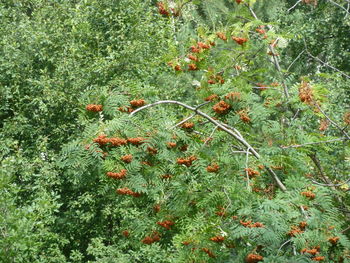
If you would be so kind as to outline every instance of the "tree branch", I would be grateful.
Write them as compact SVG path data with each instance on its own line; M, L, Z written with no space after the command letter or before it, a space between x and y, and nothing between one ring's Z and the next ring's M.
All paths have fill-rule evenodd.
M175 104L183 107L195 112L197 114L205 118L212 123L220 128L224 131L232 136L239 142L249 149L247 151L251 152L257 159L260 159L261 157L255 149L238 133L238 134L231 129L236 129L234 128L230 129L226 127L224 125L210 117L210 116L203 112L198 110L198 107L193 107L178 101L168 100L163 100L165 101L160 101L150 104L141 107L131 113L130 116L132 116L139 112L143 110L157 105L164 104ZM282 183L278 177L271 168L267 167L266 168L266 169L271 176L273 177L276 182L278 186L282 191L286 191L287 190L283 183Z

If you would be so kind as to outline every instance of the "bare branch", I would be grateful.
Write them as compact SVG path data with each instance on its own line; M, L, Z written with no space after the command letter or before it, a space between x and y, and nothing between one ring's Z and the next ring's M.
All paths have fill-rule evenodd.
M297 148L302 147L308 145L319 144L332 142L348 140L347 138L336 138L338 139L333 139L329 140L316 142L312 142L301 144L292 145L286 146L280 146L280 148L284 149L293 148Z
M349 181L350 183L350 178L345 181L345 182L337 184L323 184L318 182L314 180L311 180L313 183L321 186L328 187L338 187L348 183Z
M334 5L338 6L339 7L345 11L348 16L350 14L348 10L344 7L337 3L331 0L327 0Z
M302 2L302 0L298 0L292 7L287 10L287 12L289 12L293 9L301 2Z
M192 115L186 118L169 129L173 129L181 125L189 120L195 116L196 116L196 114L192 114Z
M350 139L350 136L336 123L332 120L330 118L321 108L317 103L314 103L314 104L320 112L324 115L327 120L343 133L347 139Z
M232 136L239 142L246 147L247 147L247 151L251 152L257 159L260 159L261 157L255 149L238 133L238 134L231 129L236 129L234 128L230 129L226 127L221 123L215 120L205 113L200 111L195 108L181 102L170 100L163 100L165 101L160 101L150 104L141 107L131 113L130 116L132 116L138 112L144 109L152 107L157 105L164 104L176 104L193 111L197 114L205 118L212 123L220 128L224 131ZM287 190L283 183L282 183L278 177L271 168L267 167L266 169L271 176L273 177L276 182L278 186L282 191L286 191Z
M301 56L305 51L304 49L303 51L299 53L299 54L288 67L286 70L286 71L290 71L289 70L292 66Z
M314 59L318 61L322 64L336 71L347 78L349 78L350 80L350 76L340 70L329 64L323 61L317 57L314 56L308 51L305 39L304 38L304 43L307 54Z

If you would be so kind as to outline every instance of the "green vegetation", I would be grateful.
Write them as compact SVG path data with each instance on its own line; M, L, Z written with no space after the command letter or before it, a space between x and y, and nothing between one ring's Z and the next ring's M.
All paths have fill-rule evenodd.
M0 2L0 140L0 262L9 263L158 262L168 263L183 262L350 262L350 199L349 195L350 153L350 12L348 0L165 0L161 2L150 0L9 0Z

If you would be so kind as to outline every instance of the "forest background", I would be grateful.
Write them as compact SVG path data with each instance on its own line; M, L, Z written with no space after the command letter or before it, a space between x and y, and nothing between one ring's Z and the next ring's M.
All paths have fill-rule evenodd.
M159 2L152 0L0 0L0 139L0 261L6 263L157 262L350 262L350 199L349 195L350 147L350 0L166 0Z

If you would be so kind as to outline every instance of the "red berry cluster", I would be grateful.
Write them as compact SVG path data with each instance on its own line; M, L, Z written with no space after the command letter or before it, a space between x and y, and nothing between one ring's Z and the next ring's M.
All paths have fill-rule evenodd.
M184 165L186 165L188 167L192 165L193 161L197 160L197 157L195 156L191 156L187 158L178 158L177 160L177 164Z
M116 173L112 172L108 172L106 173L108 177L110 177L114 179L121 179L125 178L126 174L127 174L127 170L126 169L122 169L120 172Z
M315 197L316 196L315 193L314 193L310 191L303 191L305 192L301 192L301 196L302 195L310 199L311 200L313 200Z
M160 239L160 234L158 232L154 232L151 236L147 236L141 241L142 243L150 245L151 244L155 242L158 242Z
M240 100L241 96L242 95L238 92L232 92L228 93L225 97L225 99L238 100Z
M205 98L205 101L211 101L219 99L219 96L217 94L213 94Z
M130 234L128 230L123 230L122 232L123 236L128 237L129 237Z
M132 162L133 156L130 154L126 155L125 155L120 158L123 162L128 163Z
M309 249L305 248L301 250L301 252L302 254L307 253L313 256L312 260L315 261L322 261L326 258L322 256L315 256L320 253L320 246L317 246L311 249Z
M309 83L305 81L302 81L299 88L299 97L301 101L307 103L305 104L310 104L313 100L313 93L311 87Z
M144 143L146 139L142 137L137 137L135 138L129 138L128 137L127 142L133 145L137 145L136 146L140 145Z
M157 224L169 230L171 229L171 225L172 227L175 223L173 221L169 220L164 220L166 221L158 221Z
M145 100L141 99L137 99L139 100L133 100L129 102L130 104L133 108L137 108L145 105Z
M226 37L225 33L221 32L217 32L216 34L218 38L223 39L221 40L227 41L227 37Z
M247 112L247 110L240 110L242 111L238 111L238 115L239 115L241 120L246 123L249 123L251 120Z
M253 228L260 228L265 226L260 222L256 222L254 223L253 224L251 220L245 222L241 220L240 219L240 224L244 226L244 227Z
M135 192L130 189L126 187L122 188L120 188L116 190L117 193L121 195L129 195L135 197L139 197L142 195L139 193Z
M289 236L294 237L298 234L300 234L304 232L300 227L296 226L292 226L290 231L288 233Z
M93 104L89 104L86 106L86 110L89 111L95 112L99 112L103 110L103 106L101 105Z
M345 113L343 118L345 123L348 125L350 125L350 111Z
M227 213L224 207L218 207L219 210L214 213L217 215L223 217L227 215Z
M128 141L122 138L115 137L111 138L107 138L107 136L103 134L101 135L100 135L96 138L93 141L97 143L101 146L108 144L108 143L112 145L117 147L123 145L125 145L127 142Z
M170 148L175 148L177 145L177 143L175 142L167 142L167 147Z
M263 261L263 256L262 256L258 254L248 254L246 258L245 257L245 262L250 263L255 263L261 261Z
M215 236L209 239L212 241L218 243L222 243L225 239L225 237L223 236L217 235L219 236Z
M231 107L231 106L224 101L220 101L211 108L218 114L226 114Z
M216 173L219 169L220 168L218 164L214 163L214 164L208 166L206 169L209 173Z
M327 240L333 245L337 244L337 243L339 239L339 237L338 236L332 237Z
M249 177L249 178L253 178L259 175L260 173L258 171L254 170L251 168L245 168L245 170L247 173Z
M214 254L210 249L206 248L202 248L202 251L206 253L209 257L214 258L215 258L215 255Z
M237 44L242 45L249 40L247 38L237 37L232 36L232 40L234 40Z

